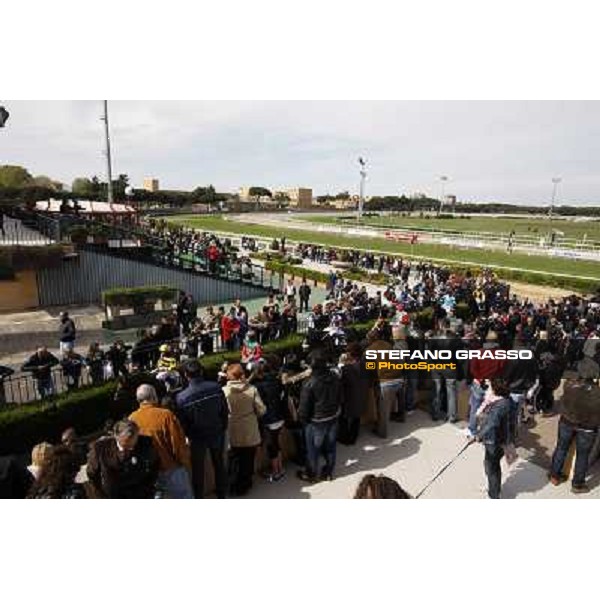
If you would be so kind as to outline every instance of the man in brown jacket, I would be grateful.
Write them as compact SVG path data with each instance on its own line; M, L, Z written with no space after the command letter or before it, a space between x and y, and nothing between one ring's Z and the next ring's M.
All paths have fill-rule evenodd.
M142 434L151 438L160 460L160 468L158 480L158 487L163 490L168 498L181 499L193 499L193 495L190 478L191 468L190 450L187 444L184 432L176 416L169 410L158 406L158 400L155 388L148 384L143 384L137 387L136 396L141 407L130 415L130 420L137 424Z

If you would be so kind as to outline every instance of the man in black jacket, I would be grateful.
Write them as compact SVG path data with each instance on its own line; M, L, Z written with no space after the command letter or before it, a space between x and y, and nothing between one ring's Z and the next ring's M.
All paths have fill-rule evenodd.
M598 385L599 367L597 363L589 357L585 357L578 365L578 380L569 380L565 383L563 396L561 404L561 416L559 422L557 445L553 454L551 470L549 474L550 480L553 485L558 485L568 479L563 472L564 466L571 444L575 439L576 449L575 469L572 484L572 493L585 493L590 490L586 482L590 454L597 438L600 426L600 389Z
M533 387L537 380L538 376L538 364L534 357L533 359L509 359L505 364L503 373L503 377L509 387L511 402L511 434L515 442L517 437L519 420L526 422L528 419L525 403L527 392ZM519 340L515 340L514 349L527 349L526 345Z
M47 350L46 346L41 346L23 365L21 370L25 372L31 372L37 384L37 388L41 398L43 399L56 394L51 372L51 368L59 363L58 359Z
M228 406L222 389L218 383L204 380L202 370L198 361L191 360L184 365L184 373L188 383L187 388L177 394L175 399L177 416L190 442L192 462L192 480L195 498L204 498L204 488L205 458L208 449L211 456L215 476L216 492L218 498L225 498L227 489L227 474L224 461L225 451L225 434L228 423Z
M73 349L76 335L76 328L74 322L69 316L68 312L61 312L60 315L59 334L60 344L60 352L64 354Z
M328 366L326 358L322 355L316 353L312 356L311 363L312 373L310 378L303 384L299 409L299 419L304 425L307 455L306 469L297 473L298 477L305 481L316 482L319 473L318 466L320 453L325 456L325 464L320 474L322 479L332 480L335 466L338 419L340 413L341 399L341 386L339 378Z
M87 468L88 478L94 489L95 494L102 498L129 499L150 499L155 497L157 480L159 472L159 459L150 437L140 435L138 426L131 420L121 420L115 426L113 436L101 438L93 445L88 459Z

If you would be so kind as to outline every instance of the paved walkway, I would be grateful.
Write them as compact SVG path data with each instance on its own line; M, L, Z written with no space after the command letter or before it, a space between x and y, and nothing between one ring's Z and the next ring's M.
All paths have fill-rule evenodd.
M460 429L466 425L432 422L430 417L422 411L415 411L405 423L391 423L390 438L382 441L363 427L357 446L350 447L338 445L337 475L333 481L309 485L296 478L293 464L289 464L286 477L273 485L257 477L249 498L278 499L292 498L339 499L351 498L360 479L367 473L382 473L398 481L411 495L416 496L427 486L422 499L487 499L486 482L483 466L483 447L479 444L471 445L432 483L436 475L465 447L465 438ZM595 464L590 482L593 491L585 495L573 495L568 484L555 487L548 482L545 469L521 457L510 468L502 461L503 477L502 498L545 499L600 498L600 463Z

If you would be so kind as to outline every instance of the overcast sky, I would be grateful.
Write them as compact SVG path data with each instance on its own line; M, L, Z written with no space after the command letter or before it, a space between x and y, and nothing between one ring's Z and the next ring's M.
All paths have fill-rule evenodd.
M312 187L315 193L358 192L359 177L357 159L361 155L368 161L367 196L421 192L438 197L440 193L439 175L450 177L445 190L463 200L546 204L549 200L554 176L563 177L558 192L558 203L600 205L600 102L522 102L304 101L292 102L270 101L113 101L109 103L114 176L127 172L134 187L140 187L144 176L158 177L162 189L188 189L212 183L219 191L234 191L241 186L262 185L274 189L299 186ZM0 133L0 164L22 164L35 175L44 174L69 184L77 176L104 176L102 101L3 101L12 116Z

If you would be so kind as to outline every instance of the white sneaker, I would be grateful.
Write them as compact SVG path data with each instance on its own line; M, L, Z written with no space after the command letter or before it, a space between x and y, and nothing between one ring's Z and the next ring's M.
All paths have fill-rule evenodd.
M460 433L465 436L470 438L473 437L471 430L467 427L461 430L460 429Z

